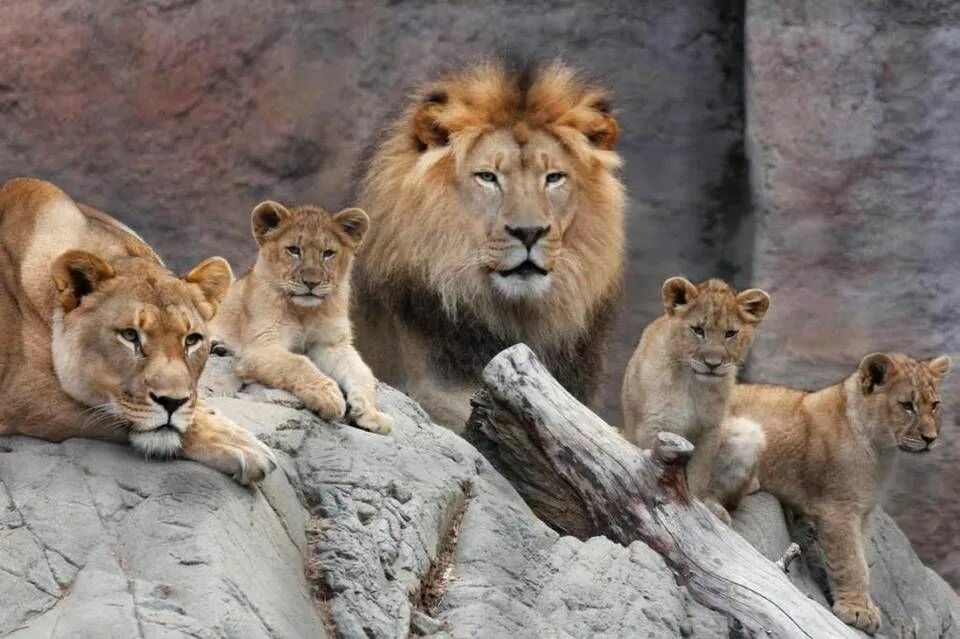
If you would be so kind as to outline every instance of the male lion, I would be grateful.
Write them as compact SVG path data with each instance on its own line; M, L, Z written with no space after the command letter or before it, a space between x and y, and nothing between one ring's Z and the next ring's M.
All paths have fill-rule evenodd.
M644 329L639 343L627 367L622 389L622 399L625 436L637 445L650 448L659 432L666 431L682 435L696 446L688 469L690 487L696 495L705 498L712 453L736 380L737 369L743 363L753 342L756 328L770 307L770 297L761 289L750 289L738 293L722 280L711 279L696 285L682 277L671 277L664 282L661 291L665 313ZM727 511L706 498L707 505L723 518Z
M207 322L213 317L233 277L228 264L221 258L208 258L181 279L168 272L151 248L125 226L103 213L76 203L54 185L34 179L12 179L0 188L0 321L5 337L0 342L0 435L22 434L58 442L76 436L127 442L148 456L184 456L218 469L245 484L258 481L275 467L273 452L249 433L197 401L197 382L208 356Z
M252 271L233 283L212 330L239 358L237 372L241 377L287 391L299 397L311 409L327 419L343 419L346 409L342 387L354 422L361 428L386 435L392 428L392 418L376 408L376 380L354 347L349 316L350 276L355 250L359 247L370 223L364 211L353 207L333 214L312 206L287 207L271 200L255 206L251 215L253 234L261 249Z
M734 508L756 472L761 488L812 519L825 556L835 615L870 634L879 630L880 614L870 597L868 568L864 551L868 517L879 498L880 490L891 470L898 449L919 454L930 449L939 436L940 386L950 369L950 358L945 356L921 362L901 354L872 353L863 358L855 373L842 382L814 393L768 385L737 385L731 398L728 419L722 426L721 441L711 480L711 489L730 508ZM766 443L759 453L744 454L738 448L744 432L761 429Z
M624 248L624 192L616 173L621 161L613 150L619 127L610 113L606 91L583 82L572 70L558 63L527 73L514 72L499 64L485 62L425 86L376 151L362 183L362 202L373 224L358 263L358 344L380 379L405 388L438 421L456 429L463 428L482 367L499 351L517 342L528 343L567 389L586 402L594 395L602 357L602 344L620 288Z

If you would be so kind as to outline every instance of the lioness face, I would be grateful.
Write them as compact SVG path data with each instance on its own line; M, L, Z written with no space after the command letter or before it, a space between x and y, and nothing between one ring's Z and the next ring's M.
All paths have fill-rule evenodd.
M266 201L255 207L251 215L254 236L260 246L257 268L276 290L293 304L302 307L317 307L343 283L347 282L355 253L369 225L368 217L364 211L353 207L333 215L317 207L305 206L290 209L276 202Z
M129 433L131 444L149 455L173 455L180 449L181 437L191 423L197 397L197 381L203 369L209 348L206 325L225 295L232 278L228 263L218 257L207 260L180 280L158 266L122 261L112 267L95 255L81 251L68 251L54 263L53 274L61 304L53 323L53 356L56 372L64 390L76 400L91 407L89 419L110 422Z
M477 141L466 160L458 165L459 192L466 211L471 216L481 264L495 290L510 298L537 297L547 292L551 285L551 272L561 257L563 236L573 217L577 185L570 156L551 136L539 131L521 133L503 129L485 135Z
M662 295L665 309L672 325L671 344L677 359L688 364L698 379L705 382L714 382L735 375L739 365L743 362L753 342L756 328L769 308L770 300L768 295L760 289L751 289L738 293L721 280L712 279L696 285L681 277L673 277L663 282Z
M873 353L863 359L858 370L862 392L882 424L901 450L916 453L925 452L931 449L937 440L940 432L940 391L942 380L950 371L951 362L949 357L943 356L922 362L900 354Z

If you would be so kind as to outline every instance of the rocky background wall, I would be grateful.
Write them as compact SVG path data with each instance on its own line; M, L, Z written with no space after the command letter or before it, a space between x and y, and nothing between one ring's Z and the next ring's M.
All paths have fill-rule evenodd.
M548 58L558 55L588 70L617 91L626 181L630 195L630 249L626 296L613 342L601 413L617 424L620 375L643 326L659 312L659 283L678 272L697 279L717 274L740 286L757 283L774 293L774 305L747 376L802 385L826 384L846 374L866 350L897 348L918 353L958 352L957 316L960 233L953 190L960 125L956 112L960 12L949 2L732 2L696 0L669 2L427 2L267 1L239 4L206 0L10 1L0 6L0 178L32 174L52 180L82 200L118 215L152 242L174 268L183 269L213 253L225 255L241 271L254 255L246 214L262 198L318 202L332 209L350 203L356 161L412 86L445 66L508 50ZM923 558L960 585L960 516L939 503L960 504L960 489L949 484L960 450L948 416L941 450L908 461L896 482L892 507Z

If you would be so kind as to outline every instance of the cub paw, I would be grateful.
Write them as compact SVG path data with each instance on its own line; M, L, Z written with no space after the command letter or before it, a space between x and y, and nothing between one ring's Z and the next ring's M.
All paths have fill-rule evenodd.
M394 421L392 417L385 413L374 409L363 414L354 416L355 423L358 427L371 432L384 435L389 434L392 430Z
M732 525L732 520L730 515L726 508L719 503L715 498L707 497L703 499L704 504L708 507L711 512L723 522L729 526Z
M235 470L231 475L236 481L243 485L260 482L277 467L276 455L271 448L251 435L250 441L236 445Z
M339 421L344 418L346 411L346 402L338 385L332 380L328 379L306 387L301 394L301 398L309 409L318 414L322 419L333 421Z
M855 602L839 600L834 603L833 610L836 616L846 623L872 635L879 630L881 623L881 618L879 610L868 597L865 601Z

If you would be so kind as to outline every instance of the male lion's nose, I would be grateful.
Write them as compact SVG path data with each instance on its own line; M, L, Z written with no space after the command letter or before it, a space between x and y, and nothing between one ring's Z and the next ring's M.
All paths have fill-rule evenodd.
M512 227L506 224L505 229L508 234L520 240L528 250L538 241L538 240L549 232L551 226L523 227Z
M150 397L153 401L161 406L172 416L174 412L187 402L189 398L187 397L180 398L178 397L160 396L150 393Z

